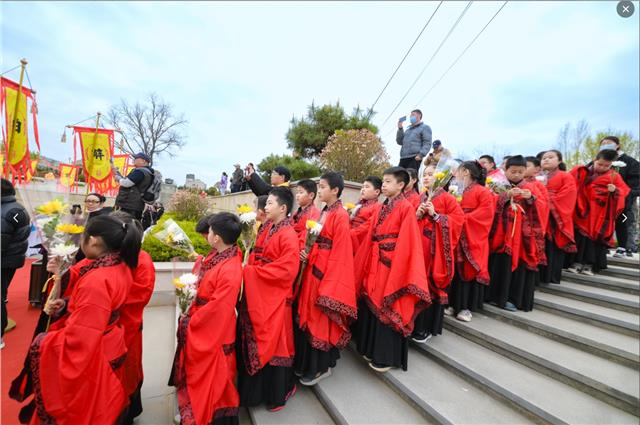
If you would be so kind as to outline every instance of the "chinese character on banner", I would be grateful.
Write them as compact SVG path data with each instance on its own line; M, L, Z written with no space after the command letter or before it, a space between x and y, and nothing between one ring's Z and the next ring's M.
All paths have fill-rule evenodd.
M110 129L100 129L84 127L73 127L75 140L81 147L83 171L89 190L101 193L105 193L110 190L112 183L112 178L111 159L113 158L114 142L114 131ZM74 158L76 148L74 143Z
M3 156L6 160L2 169L4 178L10 176L15 180L25 182L31 179L29 173L33 174L29 145L29 128L32 128L33 139L36 143L37 151L40 151L37 121L37 109L35 97L35 93L30 89L3 77L0 77L0 106L2 113L2 121ZM28 109L28 101L32 105ZM29 119L29 110L32 114Z

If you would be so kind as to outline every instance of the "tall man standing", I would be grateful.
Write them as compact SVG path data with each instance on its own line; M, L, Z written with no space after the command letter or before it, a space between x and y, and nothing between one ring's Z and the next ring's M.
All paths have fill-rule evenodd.
M418 171L422 160L430 150L432 138L432 131L430 127L422 122L422 112L417 109L411 112L409 119L410 125L405 131L403 128L403 121L398 121L398 129L396 137L396 141L398 145L402 146L400 154L400 159L399 166L405 168L412 168Z
M145 208L145 200L143 196L146 190L150 188L154 179L154 171L150 166L151 158L143 152L134 155L134 169L125 178L120 174L116 167L113 167L116 180L120 187L115 202L116 208L129 214L138 220L141 220L143 212Z
M240 191L242 185L244 174L240 164L238 163L237 163L233 165L235 167L231 180L231 193L235 193Z

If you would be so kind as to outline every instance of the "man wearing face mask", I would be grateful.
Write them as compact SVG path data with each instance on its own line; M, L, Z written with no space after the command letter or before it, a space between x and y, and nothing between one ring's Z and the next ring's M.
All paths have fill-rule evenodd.
M399 166L406 168L412 168L418 171L422 160L431 149L432 131L430 127L422 122L422 112L417 109L412 111L409 118L410 125L405 131L403 128L403 121L398 121L398 129L396 137L396 141L398 145L402 146L400 154L400 159Z
M636 218L634 212L634 205L637 198L640 194L640 163L634 158L623 152L620 148L620 141L618 137L614 136L607 136L600 141L600 150L615 150L618 154L618 160L623 162L627 165L623 167L618 167L618 172L623 180L631 190L626 198L624 212L616 219L616 238L618 243L618 247L614 256L619 257L627 256L631 257L636 248L634 245L635 240Z

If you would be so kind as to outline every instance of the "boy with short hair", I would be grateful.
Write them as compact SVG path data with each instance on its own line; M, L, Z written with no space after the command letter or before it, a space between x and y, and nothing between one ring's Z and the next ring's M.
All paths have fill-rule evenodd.
M188 312L180 318L178 329L178 341L170 383L175 386L181 418L191 418L193 424L237 421L239 402L238 392L235 386L236 368L235 342L236 338L236 304L242 280L242 262L236 242L240 235L241 229L238 217L231 213L223 212L210 216L208 242L215 254L207 257L202 266L202 276L198 284L197 294Z
M382 180L376 176L368 176L364 181L361 190L361 195L360 200L352 212L350 217L351 225L351 236L354 255L357 251L368 230L366 224L370 219L376 210L382 187Z
M299 237L301 250L304 246L305 240L306 220L317 220L320 216L320 211L314 204L317 193L317 185L313 180L307 179L303 179L298 182L295 189L295 196L298 207L292 218L294 227Z
M288 216L293 204L293 195L290 189L283 187L276 187L270 190L265 209L266 221L257 238L254 248L244 269L244 295L240 303L238 311L239 332L238 387L241 405L247 407L256 406L264 402L270 411L280 411L296 389L293 379L292 368L294 357L294 342L292 316L292 302L293 284L299 268L299 245L296 233Z
M357 312L351 239L349 233L349 215L339 199L345 186L341 174L333 172L322 174L318 187L318 197L325 205L319 220L322 228L309 254L301 250L301 260L308 262L303 275L297 304L296 349L295 371L303 385L310 386L331 375L331 371L340 357L339 350L345 347L352 336L348 326L357 318Z
M368 225L368 232L356 255L355 261L356 287L360 296L356 334L357 350L369 361L372 368L379 372L385 372L394 367L402 367L406 372L408 355L408 337L412 334L414 317L431 304L427 281L420 233L413 206L407 201L403 192L409 181L409 175L403 167L391 167L384 172L382 192L387 198L384 203L378 205Z

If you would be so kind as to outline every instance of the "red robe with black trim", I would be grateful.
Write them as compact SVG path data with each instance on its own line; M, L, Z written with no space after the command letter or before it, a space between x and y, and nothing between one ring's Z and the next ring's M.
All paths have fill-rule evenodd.
M367 224L373 215L377 210L377 206L379 203L377 199L373 200L361 200L356 207L356 209L352 214L350 218L351 224L351 229L350 231L353 249L353 255L355 256L368 230Z
M289 218L277 224L266 222L258 237L253 251L243 272L244 284L244 294L240 307L239 316L242 340L242 352L248 374L252 376L266 365L292 367L295 352L292 317L292 307L293 285L299 269L299 257L300 253L298 237Z
M78 270L77 281L69 283L73 289L68 305L68 317L61 328L39 334L32 343L30 352L36 402L36 409L30 424L55 423L60 425L113 424L129 402L122 384L122 366L126 353L124 330L119 321L119 313L125 301L133 280L130 268L115 255L109 255L96 260L91 261Z
M379 205L368 227L368 233L355 258L356 288L381 323L389 325L397 332L406 337L412 333L414 319L420 312L431 304L424 262L421 237L415 214L415 208L402 194Z
M490 235L490 244L492 253L505 253L512 257L512 272L518 267L520 258L523 235L523 223L530 214L534 214L537 218L537 213L531 213L530 209L535 209L535 199L533 198L526 200L520 196L516 196L512 199L504 193L494 195L496 204L496 211ZM522 190L529 189L534 197L537 192L535 186L523 180L514 186Z
M303 208L299 208L292 216L293 226L295 230L298 235L300 243L300 250L304 249L305 245L306 225L307 220L318 220L320 216L320 211L313 202L307 206Z
M421 195L415 190L413 189L405 193L406 198L416 210L419 206L421 201Z
M207 258L202 265L203 275L198 284L197 295L185 316L181 316L178 327L178 343L170 385L175 385L182 425L207 425L222 417L238 415L239 396L235 386L236 370L235 344L236 332L236 305L242 281L242 259L240 250L235 245L226 250Z
M615 223L617 218L624 210L626 198L630 190L617 171L610 170L602 174L596 174L593 169L585 166L576 166L570 171L576 182L578 192L574 218L575 226L582 234L595 241L611 247L615 246L613 235L615 230ZM616 188L615 192L608 192L607 184L614 184Z
M426 213L418 222L421 232L425 266L428 278L430 292L433 299L444 305L448 303L447 289L453 278L455 271L455 254L464 221L464 214L454 196L443 190L438 188L431 201L438 216L436 221ZM424 193L421 197L420 202L427 202L428 194Z
M134 393L143 380L142 353L143 343L142 336L143 310L148 303L152 295L155 283L155 270L152 258L147 252L140 250L137 267L133 271L133 283L120 314L120 320L125 332L125 342L128 353L123 365L124 373L124 385L126 394L130 396Z
M357 318L357 312L352 247L349 232L350 225L348 212L343 209L342 202L339 200L330 207L324 209L320 220L323 227L309 254L300 290L298 301L299 327L307 334L311 347L328 352L332 347L344 348L351 338L349 324Z
M549 201L548 205L549 211L549 217L546 235L548 239L554 242L556 246L566 252L576 252L574 232L573 214L575 210L576 204L577 191L575 179L568 173L557 169L556 171L548 174L546 187Z
M490 280L488 263L490 250L489 235L494 220L496 203L494 196L490 190L479 184L473 183L464 190L460 204L461 208L465 215L465 219L457 250L457 268L460 278L466 282L474 281L489 286Z
M526 180L526 188L530 190L535 199L529 208L525 208L524 212L522 228L522 240L520 252L520 259L527 269L533 271L538 271L538 265L547 265L547 260L545 250L545 238L549 215L548 198L548 194L545 186L535 178Z

